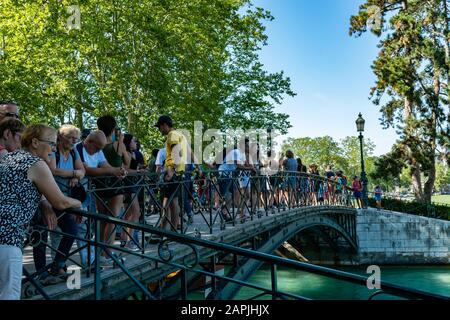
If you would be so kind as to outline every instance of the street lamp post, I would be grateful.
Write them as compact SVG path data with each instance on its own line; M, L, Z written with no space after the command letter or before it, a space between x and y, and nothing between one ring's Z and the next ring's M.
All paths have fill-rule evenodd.
M364 161L363 154L363 136L362 132L364 131L365 120L362 118L362 114L360 112L356 121L357 130L359 133L360 146L361 160L361 181L363 186L362 197L364 207L368 208L368 199L367 192L368 180L365 171Z

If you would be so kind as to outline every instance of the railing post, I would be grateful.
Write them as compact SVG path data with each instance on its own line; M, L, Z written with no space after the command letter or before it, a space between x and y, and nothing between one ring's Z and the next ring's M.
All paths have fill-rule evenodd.
M180 217L180 226L181 228L180 233L183 234L184 232L184 217L185 211L184 213L185 208L184 204L185 198L185 191L186 181L184 180L187 180L186 175L184 172L181 175L181 182L179 186L181 189L181 198ZM176 228L176 232L178 232L177 229L178 226L173 226Z
M214 182L209 174L204 178L206 178L205 183L206 185L205 192L205 194L207 190L209 195L209 200L210 224L209 228L210 230L210 234L213 234L213 204L215 201L215 193L214 196L212 191L215 189L212 187L215 187ZM220 194L219 196L219 203L220 201ZM220 206L218 209L220 210Z
M94 284L95 300L101 300L101 286L100 267L100 250L101 250L99 246L100 236L100 223L98 219L95 219L95 237L94 241L95 245L95 263Z
M91 260L91 245L88 241L87 244L87 259L86 264L88 268L88 270L86 271L86 275L88 279L89 278L91 274L91 265L92 267ZM91 240L92 236L91 227L92 229L92 220L89 216L86 221L87 225L87 231L86 238L89 240ZM90 207L91 206L87 207L90 208ZM90 212L92 212L91 209Z
M183 300L187 300L188 291L187 288L187 270L182 268L180 277L181 283L181 299Z
M211 265L212 273L215 274L216 272L216 255L213 255L211 258ZM211 278L211 286L212 292L215 292L216 290L216 278L217 277L213 276Z
M233 267L236 268L238 267L238 256L235 254L233 254Z
M272 300L276 300L277 298L278 285L277 284L277 266L276 264L272 264L271 267L271 275L272 293Z

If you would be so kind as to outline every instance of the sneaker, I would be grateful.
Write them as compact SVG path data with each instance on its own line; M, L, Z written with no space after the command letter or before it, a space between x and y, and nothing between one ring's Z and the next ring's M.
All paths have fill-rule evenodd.
M151 244L157 244L161 242L162 238L161 236L155 235L154 234L149 238L148 242Z
M124 248L129 250L132 251L136 252L142 250L133 242L135 241L129 241L124 247Z
M193 224L194 220L193 222L193 217L191 216L189 216L188 220L187 224L188 222L188 226L189 225Z
M114 263L114 262L111 258L107 258L103 256L101 256L100 259L100 267L113 267Z
M54 285L56 284L65 282L67 280L65 280L61 277L53 275L52 275L49 273L43 273L39 278L40 283L44 286Z

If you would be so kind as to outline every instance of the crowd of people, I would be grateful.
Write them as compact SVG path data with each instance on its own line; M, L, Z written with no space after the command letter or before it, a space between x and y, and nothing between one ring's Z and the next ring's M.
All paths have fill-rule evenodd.
M194 188L198 198L204 196L212 200L223 221L232 221L231 208L237 208L239 217L242 223L250 218L250 213L258 209L256 204L264 202L269 207L298 203L309 205L342 203L344 194L352 190L358 206L362 209L361 193L363 185L356 175L350 188L342 171L333 172L332 165L328 166L323 179L313 179L320 176L317 164L310 164L308 169L289 149L280 160L271 159L269 151L268 159L259 161L260 149L258 144L244 139L232 150L224 149L211 164L200 165L185 138L175 127L170 116L160 116L155 125L166 140L163 148L153 149L150 159L146 165L137 140L131 133L123 134L119 129L116 119L108 114L97 119L97 130L82 130L70 124L63 125L57 130L43 124L34 124L26 126L20 121L19 107L14 101L0 101L0 262L0 299L21 299L22 253L26 231L31 223L56 231L51 233L52 262L49 268L46 260L47 232L42 233L42 241L33 248L33 258L41 283L45 285L58 283L67 280L66 261L75 239L88 239L91 233L89 221L78 215L67 214L67 208L77 208L121 218L130 222L137 222L143 219L143 196L135 186L134 173L147 172L154 173L161 183L160 194L162 207L159 227L176 232L182 225L181 221L185 216L187 224L193 224ZM126 249L136 251L140 250L136 229L122 228L119 238ZM95 256L92 247L81 240L76 240L82 265L91 265ZM112 245L116 239L116 226L110 223L101 223L100 241ZM102 252L99 263L103 267L113 266L112 251L106 247ZM87 191L89 183L94 183L97 197ZM180 199L181 185L188 195ZM218 189L208 187L207 182L217 183ZM381 190L376 190L377 204L381 199ZM267 177L256 183L255 177Z

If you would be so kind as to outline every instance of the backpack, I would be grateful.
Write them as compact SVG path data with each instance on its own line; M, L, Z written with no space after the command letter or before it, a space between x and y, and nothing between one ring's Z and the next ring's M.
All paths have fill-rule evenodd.
M61 152L57 151L55 152L56 166L57 168L60 162L60 153ZM75 150L73 149L70 150L70 154L72 157L73 165L74 171L75 169Z
M77 199L82 202L86 201L87 195L86 191L84 187L80 182L78 185L73 187L69 189L69 196L73 198ZM75 150L71 148L70 153L71 157L72 155L73 167L75 171L75 160L76 162L75 155ZM60 152L57 150L55 153L56 166L57 168L60 162ZM82 146L81 142L80 144L75 147L79 150L78 146L80 145Z
M75 148L76 148L79 154L80 158L83 164L85 161L83 151L83 149L84 147L82 142L81 142L77 144Z
M337 181L336 190L342 190L344 185L344 179L342 177L338 177Z

